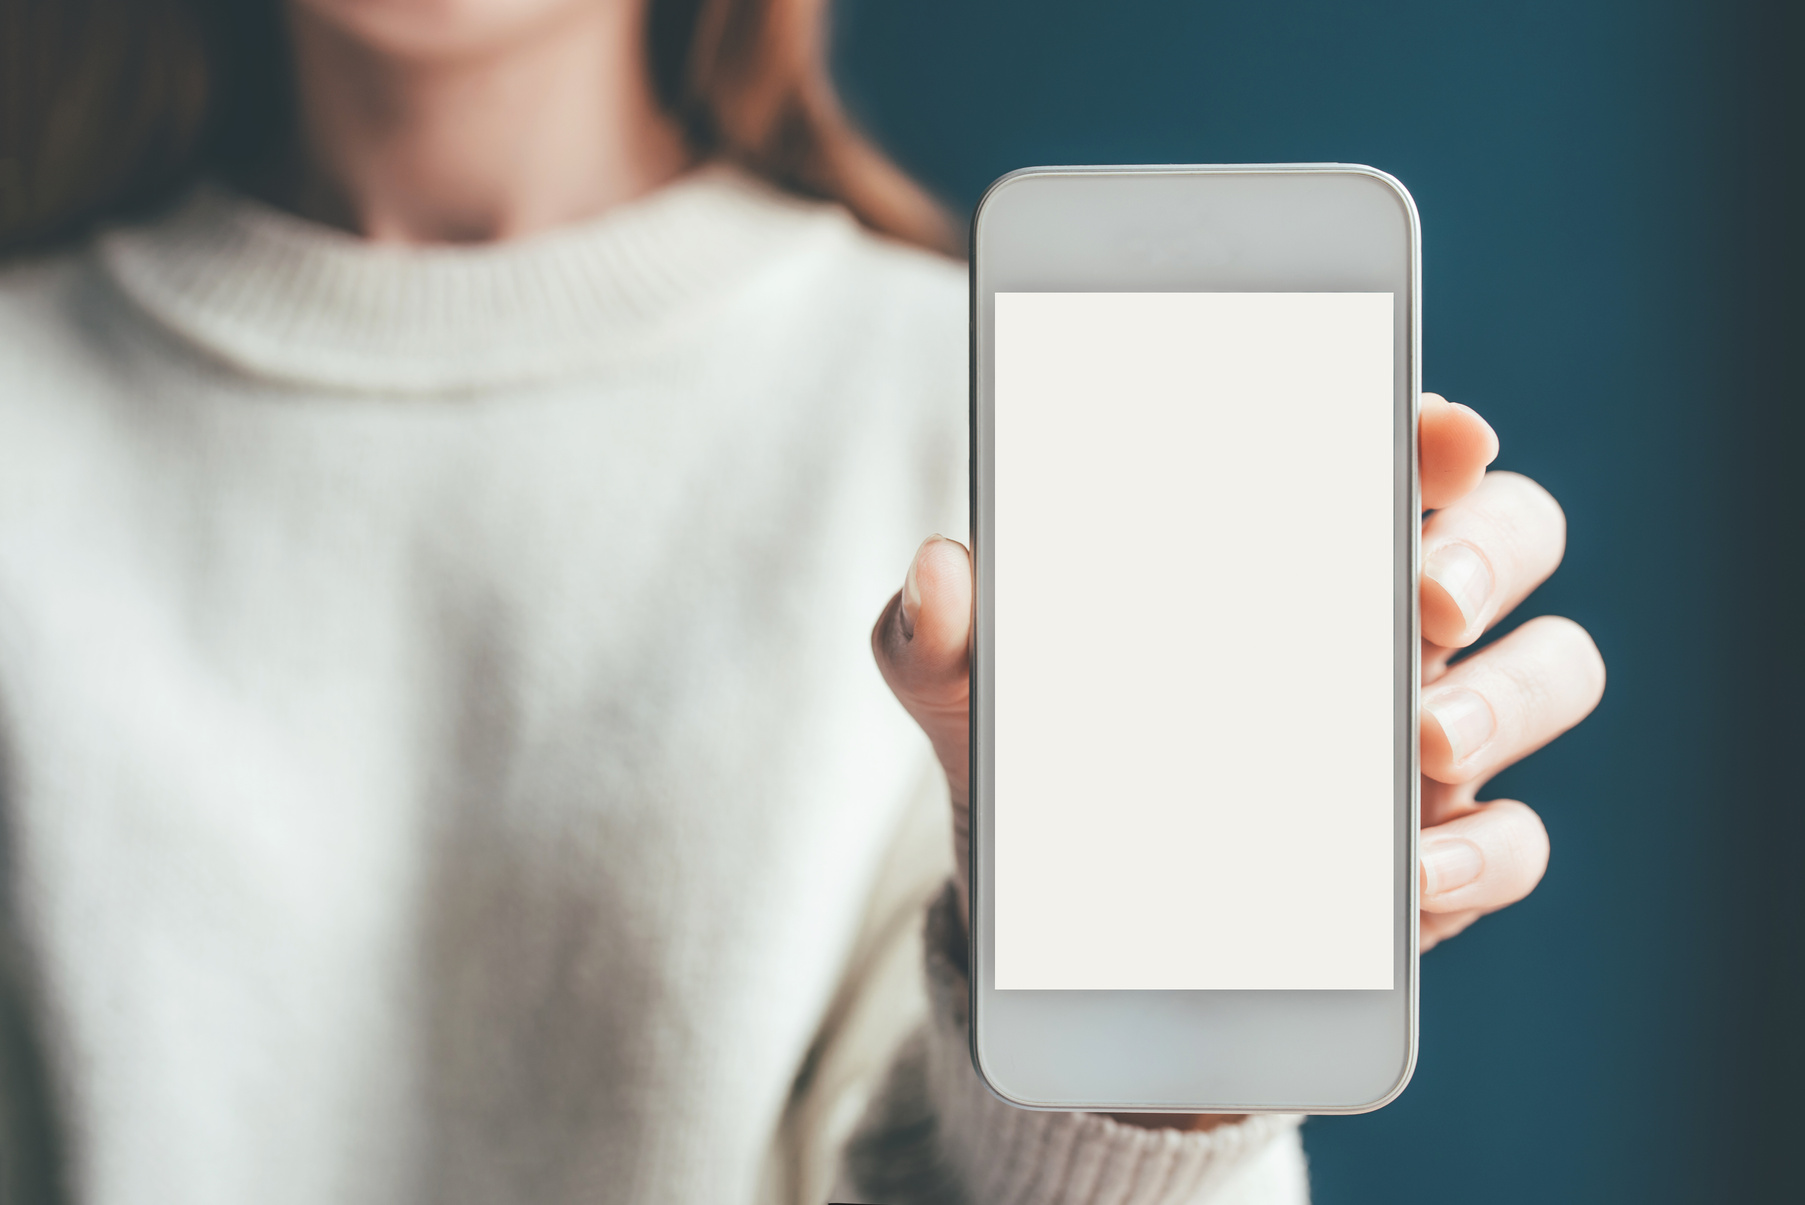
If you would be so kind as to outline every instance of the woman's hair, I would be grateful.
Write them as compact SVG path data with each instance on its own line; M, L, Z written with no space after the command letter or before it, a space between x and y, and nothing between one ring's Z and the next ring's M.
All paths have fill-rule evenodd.
M279 0L0 0L0 253L45 246L77 236L97 222L148 212L204 172L250 173L276 148L289 146L293 130L291 79ZM927 246L948 248L951 230L942 210L854 128L838 101L826 65L825 0L648 0L647 55L655 91L699 155L728 159L792 192L843 202L867 227Z

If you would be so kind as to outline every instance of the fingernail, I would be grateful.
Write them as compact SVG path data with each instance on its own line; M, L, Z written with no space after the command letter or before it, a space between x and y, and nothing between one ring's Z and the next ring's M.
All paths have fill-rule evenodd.
M1484 857L1478 847L1470 841L1456 838L1444 838L1431 843L1424 848L1421 858L1421 892L1424 897L1432 897L1468 885L1477 879L1484 870Z
M921 604L918 568L924 552L930 545L944 538L936 533L924 540L911 560L901 592L900 621L905 639L912 639Z
M1494 586L1492 571L1486 559L1471 546L1461 543L1450 543L1437 548L1428 558L1424 566L1424 576L1438 585L1451 597L1461 612L1465 629L1470 630L1481 618Z
M1475 753L1487 743L1495 732L1496 720L1488 702L1474 691L1456 688L1440 692L1422 701L1422 706L1438 723L1450 745L1452 760L1457 764Z

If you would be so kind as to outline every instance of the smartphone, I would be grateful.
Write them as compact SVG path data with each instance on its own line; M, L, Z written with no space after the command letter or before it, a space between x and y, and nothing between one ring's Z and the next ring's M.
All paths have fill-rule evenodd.
M972 654L971 1037L975 1068L998 1096L1023 1107L1114 1111L1363 1112L1391 1101L1409 1080L1417 1050L1417 834L1419 227L1413 199L1395 178L1363 165L1039 167L1001 177L979 202L972 225L972 502L976 600Z

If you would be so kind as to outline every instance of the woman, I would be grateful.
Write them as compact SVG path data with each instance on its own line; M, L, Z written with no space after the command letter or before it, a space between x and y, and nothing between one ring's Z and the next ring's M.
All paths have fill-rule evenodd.
M275 6L11 3L14 165L4 202L11 262L0 279L0 724L5 773L4 1177L8 1201L823 1201L1103 1201L1300 1201L1306 1194L1294 1119L1112 1118L1015 1112L984 1094L963 1055L959 904L945 889L964 809L968 566L960 544L922 534L963 528L964 285L956 264L906 245L943 241L939 215L845 125L820 68L819 11L807 0L301 0ZM1425 524L1424 945L1529 892L1546 864L1546 835L1523 804L1473 802L1478 783L1583 718L1603 685L1597 653L1575 624L1538 619L1450 670L1447 660L1525 597L1561 557L1560 510L1524 478L1484 472L1497 443L1475 413L1426 397L1422 433Z

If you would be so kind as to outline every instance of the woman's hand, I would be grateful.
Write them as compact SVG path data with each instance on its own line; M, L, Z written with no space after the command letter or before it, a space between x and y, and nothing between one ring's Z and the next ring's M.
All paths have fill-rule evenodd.
M1424 392L1421 418L1422 506L1433 513L1422 525L1422 842L1422 950L1532 892L1549 860L1549 836L1530 807L1511 798L1476 804L1476 792L1492 776L1584 720L1605 688L1605 665L1584 629L1568 619L1538 618L1451 667L1448 661L1506 615L1559 566L1568 531L1559 504L1527 477L1485 470L1498 453L1497 435L1472 410ZM971 637L971 557L957 541L933 536L916 551L902 586L872 629L872 648L889 686L933 743L951 790L957 866L965 865L969 831L969 641ZM955 874L962 912L966 907L966 876Z
M1419 444L1422 505L1432 513L1423 525L1419 584L1422 627L1420 936L1425 950L1484 915L1522 899L1537 885L1548 862L1549 838L1534 810L1514 799L1477 803L1476 792L1491 776L1539 748L1587 716L1602 695L1604 663L1586 631L1568 619L1535 618L1481 652L1450 666L1451 659L1506 615L1556 569L1564 550L1565 519L1548 492L1520 474L1484 471L1499 451L1495 433L1474 411L1429 393L1421 401ZM954 815L956 866L965 867L969 844L969 664L972 588L970 556L962 544L935 535L922 544L872 633L873 651L888 685L930 738L948 777ZM1120 1114L1115 1120L1136 1126L1207 1129L1239 1120L1231 1115ZM969 917L966 875L955 878L962 915Z
M1475 412L1427 393L1422 399L1419 439L1423 507L1434 511L1423 524L1421 577L1422 684L1419 743L1422 775L1420 856L1421 946L1425 950L1486 914L1525 898L1539 882L1550 854L1547 834L1535 812L1517 800L1475 801L1484 782L1583 720L1600 701L1606 667L1588 633L1572 620L1549 616L1532 619L1482 651L1449 666L1452 658L1510 612L1555 570L1564 552L1565 516L1551 495L1525 476L1482 469L1496 456L1497 438Z
M1422 503L1432 513L1423 525L1421 591L1423 689L1419 738L1422 770L1421 939L1424 950L1483 916L1522 899L1538 884L1548 859L1548 837L1536 813L1515 799L1476 803L1476 792L1488 778L1539 748L1584 718L1597 703L1605 680L1604 664L1588 634L1571 620L1535 618L1481 652L1450 666L1450 660L1506 615L1557 568L1564 548L1565 516L1549 494L1524 476L1484 472L1499 450L1495 433L1475 412L1430 393L1422 397L1419 441ZM922 544L872 633L873 649L886 682L931 740L948 777L954 814L957 866L965 866L969 834L968 661L972 605L971 565L965 546L936 535ZM955 875L962 911L967 910L965 875Z

